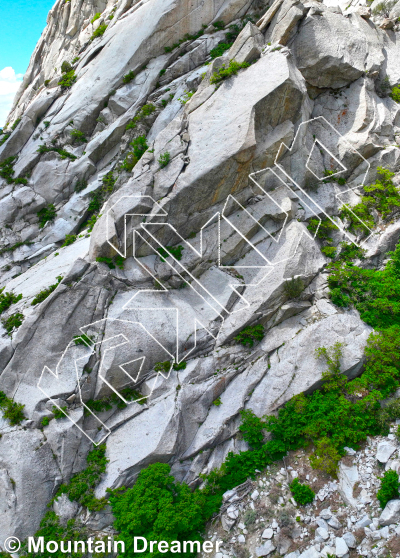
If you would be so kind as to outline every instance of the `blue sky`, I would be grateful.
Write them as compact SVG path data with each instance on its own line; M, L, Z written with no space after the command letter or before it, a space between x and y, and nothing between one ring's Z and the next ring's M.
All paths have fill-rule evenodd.
M42 32L46 25L47 14L56 0L0 0L0 19L2 23L0 37L0 127L3 125L19 83L28 66L30 57Z

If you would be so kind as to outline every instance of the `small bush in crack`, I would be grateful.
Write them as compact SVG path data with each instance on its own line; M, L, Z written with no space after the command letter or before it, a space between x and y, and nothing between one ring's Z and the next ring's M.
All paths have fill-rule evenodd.
M74 191L78 193L84 190L88 185L87 181L83 180L78 180L76 184L75 185Z
M131 172L134 167L148 148L146 141L146 137L144 136L139 136L132 141L129 145L134 149L128 153L124 161L121 166L121 169Z
M213 401L213 405L218 407L218 406L222 405L222 402L220 397L219 397Z
M315 497L315 494L311 488L307 484L303 484L299 482L299 481L296 477L289 485L290 490L296 503L300 505L305 505L309 504L313 502Z
M70 133L73 143L81 144L79 143L87 143L87 140L83 132L77 129L73 129Z
M0 177L5 179L6 180L8 184L12 184L14 181L13 177L14 173L14 169L13 167L15 163L16 157L12 156L7 158L1 163L0 164Z
M127 130L135 128L138 122L139 122L148 116L149 116L156 110L156 106L152 103L148 103L143 106L135 117L127 124L126 129Z
M53 405L52 410L55 419L58 420L65 418L68 415L67 408L68 407L64 406L59 408Z
M65 247L70 245L74 243L76 241L77 237L77 235L71 234L67 234L65 238L64 242L61 246L61 247Z
M257 514L254 510L250 509L247 509L243 517L244 524L247 526L254 524L257 518Z
M223 21L222 20L218 20L212 24L215 29L218 30L223 30L225 27L225 25Z
M336 256L337 249L335 247L331 246L326 246L322 248L321 247L321 252L326 256L332 259L334 259Z
M170 371L171 367L171 361L165 361L163 362L157 362L154 366L154 371L159 372L167 373Z
M400 495L399 490L399 475L393 470L387 470L381 478L381 486L377 494L377 498L380 503L381 508L385 508L386 504L393 499L398 499Z
M126 84L130 83L135 77L135 74L132 70L125 75L124 75L123 79L123 83Z
M226 68L224 63L221 68L217 71L213 73L210 79L210 84L218 84L226 79L228 79L234 75L237 75L238 71L241 69L247 68L251 65L247 62L239 63L234 60L230 60L228 67Z
M169 164L170 160L170 153L168 152L164 152L166 153L161 154L158 160L158 161L160 168L164 168L165 167Z
M46 299L57 287L62 279L62 275L57 277L57 282L54 284L45 289L38 293L34 299L32 301L31 305L35 305L40 303Z
M390 96L395 102L400 103L400 87L396 86L392 88L392 90Z
M61 72L63 73L67 73L72 71L72 65L67 61L63 61L63 62L61 66Z
M329 219L323 220L311 218L307 227L309 231L315 235L321 240L325 240L329 242L332 242L331 235L331 231L337 230L337 226L332 223Z
M81 335L76 336L75 335L73 339L76 346L77 345L90 346L94 344L94 336L89 336L85 334L81 334Z
M305 285L303 281L300 277L294 278L296 277L292 277L292 279L285 281L284 286L284 290L286 295L291 299L297 298L303 291L305 287Z
M230 44L222 42L215 47L216 48L211 49L210 54L211 58L214 59L223 55L232 45L230 42Z
M6 132L1 135L4 137L1 137L0 142L0 146L4 144L9 138L11 136L11 132Z
M77 78L77 77L74 70L71 70L63 75L60 80L59 79L58 85L64 90L71 88L74 83L76 82Z
M157 249L160 255L160 260L165 263L166 258L170 255L171 255L176 259L179 261L183 258L182 257L183 246L179 245L180 246L172 247L159 248Z
M60 148L53 146L48 146L45 144L43 144L38 147L37 152L38 153L43 154L49 152L53 152L51 151L58 153L61 157L61 159L65 159L68 158L72 160L76 160L78 156L76 156L62 148Z
M14 123L13 123L11 127L13 131L14 129L15 131L15 129L21 121L21 118L17 118Z
M25 418L23 411L24 405L16 402L6 396L6 394L2 391L0 391L0 410L2 411L4 418L8 420L11 426L19 425Z
M254 342L263 340L264 334L264 328L261 324L253 326L248 326L241 331L238 335L234 337L235 342L245 346L249 345L251 348L254 344Z
M12 292L4 292L5 288L6 287L4 287L0 289L0 314L5 311L13 304L17 302L22 299L22 294L18 295L16 295Z
M11 335L14 330L19 328L22 323L24 319L24 317L22 313L15 313L10 316L6 319L2 320L3 327L6 329L7 333L11 336Z
M97 20L100 18L101 14L101 12L97 12L93 17L91 20L91 24L92 24Z
M43 228L47 223L48 222L50 222L54 220L56 216L56 210L54 204L50 204L46 207L41 209L37 214L37 215L39 219L39 228Z
M93 33L90 40L94 40L94 39L102 36L106 30L107 29L107 25L105 24L103 24L99 26Z

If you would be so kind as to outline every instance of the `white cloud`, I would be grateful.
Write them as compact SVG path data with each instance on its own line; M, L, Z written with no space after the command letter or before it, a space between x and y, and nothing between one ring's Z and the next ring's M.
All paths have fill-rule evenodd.
M23 74L16 74L12 67L4 67L0 72L0 127L2 127L5 123L7 115L11 108L14 97L19 87L22 80Z

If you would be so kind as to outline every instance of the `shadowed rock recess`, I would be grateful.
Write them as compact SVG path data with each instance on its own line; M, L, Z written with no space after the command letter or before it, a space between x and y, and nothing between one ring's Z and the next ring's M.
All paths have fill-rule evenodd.
M323 386L327 363L317 349L340 347L340 370L350 381L363 376L367 359L365 349L375 325L354 302L342 304L332 294L331 267L349 247L362 247L349 265L382 272L400 239L400 148L400 2L336 0L56 0L0 137L0 551L9 535L24 540L38 531L42 519L53 510L64 527L68 518L97 538L117 534L107 489L134 486L140 472L155 463L169 464L174 480L204 490L204 476L221 467L230 452L249 451L251 445L239 429L245 409L260 417L275 415L294 397L309 397ZM316 442L290 453L224 494L217 520L207 524L202 536L225 541L215 558L400 556L400 500L395 494L381 515L376 497L383 469L400 472L395 422L386 431L355 442L338 456L338 477L309 466ZM100 502L97 507L58 491L88 467L87 454L103 444L108 462L88 491ZM395 193L384 192L389 208L366 203L366 187L380 180L384 168ZM297 476L317 493L313 503L299 507L288 487ZM364 203L368 213L343 211ZM264 428L264 442L272 438Z

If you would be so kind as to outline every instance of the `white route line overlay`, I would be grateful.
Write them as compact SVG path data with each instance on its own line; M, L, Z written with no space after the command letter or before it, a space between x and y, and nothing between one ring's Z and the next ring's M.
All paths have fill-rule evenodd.
M204 296L174 267L174 272L220 317L223 323L225 319L222 313L229 315L249 307L249 303L237 289L239 287L257 286L269 276L277 265L294 257L304 234L310 238L315 239L322 220L311 206L301 199L298 193L290 187L271 166L249 174L249 178L257 188L286 215L279 234L275 237L230 193L227 197L222 212L216 212L200 229L200 246L199 251L179 234L177 230L169 223L162 222L140 223L140 227L161 248L167 248L148 230L152 226L169 226L180 240L199 257L203 257L203 232L213 220L217 220L218 242L218 267L234 269L250 268L265 269L267 273L256 283L233 283L229 285L240 298L243 305L239 310L230 311L208 291L184 265L171 254L168 255L192 281L199 290L206 291ZM283 208L257 181L258 175L270 171L291 193L298 197L319 222L318 226L314 235L305 231L300 235L293 254L282 260L271 262L234 224L225 214L228 203L233 200L275 243L279 243L288 220L288 214ZM150 196L135 195L129 196L125 195L118 199L106 212L106 225L107 243L121 256L126 258L127 250L127 218L134 216L145 217L168 217L167 212ZM361 184L334 195L339 200L345 194L362 187L370 169L370 164L322 115L301 123L298 128L290 148L282 141L273 164L301 193L319 212L339 229L351 243L361 247L371 236L372 230L345 204L356 220L360 221L371 234L359 244L355 239L341 224L337 222L289 175L278 161L283 151L291 152L303 127L315 121L321 121L331 129L343 143L365 163L367 168ZM130 342L125 335L119 334L89 345L86 341L85 337L81 338L85 346L89 349L84 356L75 359L74 365L80 400L83 408L95 418L101 426L100 439L93 439L70 415L65 415L95 446L103 443L111 431L83 401L78 363L82 360L87 361L97 347L118 338L118 344L105 350L99 368L99 376L110 389L128 405L144 398L128 401L111 385L102 374L102 367L107 351ZM221 262L221 218L266 262L264 266L224 266ZM168 379L175 363L179 364L195 350L197 345L197 330L200 325L215 341L219 334L215 335L196 318L194 318L194 346L185 355L184 359L179 362L178 347L179 323L179 309L175 307L161 309L176 312L176 356L172 355L152 334L140 321L136 322L107 318L80 327L82 334L91 327L101 323L116 321L130 323L142 327L145 331L172 359L171 366L168 373L157 372L148 397L152 394L160 377ZM124 242L122 251L111 242L109 235L111 214L116 205L122 200L127 198L151 202L153 208L147 213L125 213L124 218ZM73 339L66 347L54 372L45 365L39 379L37 386L48 399L60 410L62 409L42 385L46 375L51 375L56 382L60 380L58 369L67 352L75 344ZM318 181L326 180L326 176L318 177L309 166L313 149L322 147L342 169L330 176L335 176L348 170L319 139L314 137L313 145L309 153L305 166L315 177ZM135 382L140 376L146 356L119 365L122 371ZM160 282L162 289L140 289L124 304L123 308L142 310L160 310L159 307L144 308L131 306L132 301L142 293L169 292ZM145 267L135 253L136 238L139 238L157 252L138 230L133 230L133 256L138 265L158 283L158 279ZM137 360L142 360L137 377L133 378L123 367ZM216 306L212 305L205 296L214 301ZM169 261L165 260L168 266L173 267Z

